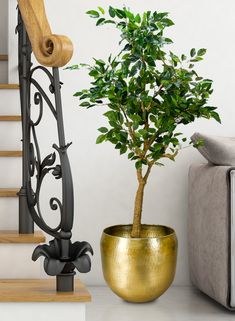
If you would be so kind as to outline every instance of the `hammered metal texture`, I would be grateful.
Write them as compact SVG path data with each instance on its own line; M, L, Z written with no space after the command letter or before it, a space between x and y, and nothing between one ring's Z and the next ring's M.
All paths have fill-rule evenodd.
M103 271L104 277L108 285L115 294L127 301L134 302L146 302L154 300L163 294L171 284L175 275L177 256L177 238L174 230L168 227L155 225L142 225L141 238L130 238L131 225L118 225L106 228L103 232L101 240L101 254Z

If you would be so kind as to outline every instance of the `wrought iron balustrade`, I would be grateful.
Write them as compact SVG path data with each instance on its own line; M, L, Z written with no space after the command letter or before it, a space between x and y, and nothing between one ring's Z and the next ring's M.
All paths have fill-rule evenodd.
M70 144L66 144L64 131L61 96L61 88L62 84L59 77L59 67L52 67L52 71L42 65L33 66L32 61L32 47L20 9L18 7L18 24L17 28L19 44L19 74L23 140L23 170L22 185L19 195L19 229L20 233L34 233L34 222L44 231L54 238L49 244L39 245L34 251L32 259L37 260L40 256L44 256L44 268L47 274L52 276L56 276L57 282L57 291L72 291L73 289L75 270L84 273L90 271L91 266L91 262L89 254L93 254L90 244L86 242L71 242L74 217L74 198L72 177L67 150ZM60 217L60 221L56 228L50 227L47 223L41 209L40 202L40 198L43 180L50 174L57 180L62 182L62 199L52 196L48 205L50 211L59 211ZM53 144L51 154L42 157L37 132L43 118L45 108L48 108L52 114L58 130L58 144ZM42 72L46 77L48 81L49 95L44 87L37 79L37 73ZM36 107L39 109L37 120L32 119L32 109ZM36 179L36 187L31 183Z

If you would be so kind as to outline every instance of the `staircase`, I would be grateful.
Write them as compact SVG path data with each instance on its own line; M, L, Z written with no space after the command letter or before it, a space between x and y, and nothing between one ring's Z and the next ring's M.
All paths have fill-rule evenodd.
M1 167L0 172L0 211L2 214L1 220L3 221L4 229L0 226L0 255L1 259L0 278L15 278L37 278L41 276L41 261L35 263L31 261L31 256L36 244L45 242L45 237L41 231L37 231L33 234L24 235L18 233L18 207L17 209L18 198L17 194L21 185L21 170L22 152L19 148L21 144L21 126L20 121L21 121L19 101L19 84L7 84L8 74L8 55L4 54L0 54L0 69L1 73L0 94L0 130L1 136L0 141L0 161ZM15 253L11 259L11 253Z
M17 69L17 38L14 32L15 26L17 22L15 9L17 4L15 0L2 0L0 14L0 97L0 192L0 211L1 215L0 232L0 251L1 259L0 278L10 278L41 277L41 262L33 263L31 260L31 255L36 243L45 242L45 237L42 232L38 231L32 235L24 235L18 233L18 193L21 186L21 172L22 162L21 139L22 135L21 130L21 121L19 97L19 89ZM9 253L14 253L14 265L11 261L12 259ZM10 51L10 55L6 54Z
M31 257L36 244L45 243L45 237L42 231L35 230L34 234L19 234L18 229L18 214L19 210L18 201L18 195L22 182L22 152L21 139L22 135L18 75L17 38L14 31L17 23L16 10L17 0L2 0L0 14L0 37L8 33L8 45L5 40L0 38L0 165L0 211L1 215L0 226L0 255L1 259L0 270L0 299L1 321L8 321L16 319L25 321L34 319L34 321L43 321L47 319L61 321L65 319L69 310L70 317L75 318L80 321L85 321L85 302L90 301L90 295L77 278L74 292L62 293L57 293L55 289L55 279L42 279L45 275L42 266L42 261L32 262ZM54 302L53 306L46 304L42 306L42 302ZM77 305L71 304L77 301ZM40 307L37 305L40 301ZM8 302L12 302L10 306Z

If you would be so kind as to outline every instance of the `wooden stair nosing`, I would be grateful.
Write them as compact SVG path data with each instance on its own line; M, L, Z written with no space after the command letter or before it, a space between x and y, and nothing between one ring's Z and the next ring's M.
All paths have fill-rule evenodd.
M0 188L0 197L16 197L18 196L19 188Z
M62 292L58 293L55 289L55 281L52 279L12 279L8 280L4 279L0 280L0 302L64 302L72 302L83 303L91 301L91 296L86 287L82 284L80 280L76 278L75 283L74 292Z
M0 121L21 121L21 116L19 115L0 115Z
M0 57L0 61L8 61L8 55L5 55L1 54Z
M42 231L35 231L34 234L19 234L19 232L10 230L9 231L5 230L0 230L0 244L4 243L10 244L8 243L19 244L37 244L45 242L45 237Z
M22 157L22 151L0 151L0 157Z
M19 84L0 84L0 89L8 89L6 90L13 89L19 89Z

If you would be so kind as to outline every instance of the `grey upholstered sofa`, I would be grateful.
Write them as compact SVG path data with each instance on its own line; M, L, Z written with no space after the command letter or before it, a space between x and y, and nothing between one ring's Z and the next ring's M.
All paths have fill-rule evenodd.
M191 165L189 172L189 210L188 229L190 274L192 283L202 291L229 309L235 309L235 167L229 166L214 166L210 164L204 164L200 165Z

